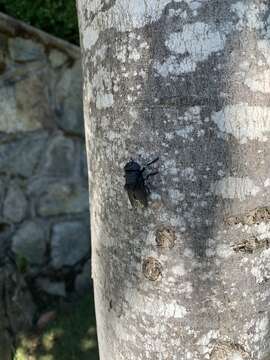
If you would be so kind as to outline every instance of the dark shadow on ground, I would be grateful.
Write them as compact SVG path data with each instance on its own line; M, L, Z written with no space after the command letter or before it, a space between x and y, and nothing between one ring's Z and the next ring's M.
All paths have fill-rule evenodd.
M96 333L96 327L93 294L85 295L80 301L73 304L65 309L60 309L55 320L48 325L41 333L34 330L30 333L21 335L18 344L14 360L99 360Z

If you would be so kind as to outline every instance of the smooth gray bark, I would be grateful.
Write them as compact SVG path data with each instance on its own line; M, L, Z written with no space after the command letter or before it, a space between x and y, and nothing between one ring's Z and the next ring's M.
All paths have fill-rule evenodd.
M101 360L157 360L225 360L268 359L270 352L269 329L270 273L270 208L269 141L270 127L270 7L266 1L202 0L171 1L167 0L78 0L78 9L83 57L84 107L90 182L92 238L92 271L94 283L100 356ZM124 188L123 167L131 157L143 163L159 155L159 175L150 181L151 201L147 209L131 209Z

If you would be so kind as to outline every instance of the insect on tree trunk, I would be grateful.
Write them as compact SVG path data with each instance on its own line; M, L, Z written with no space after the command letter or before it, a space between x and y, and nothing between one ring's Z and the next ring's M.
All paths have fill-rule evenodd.
M90 181L93 269L98 335L101 360L204 360L261 360L270 357L269 305L270 299L270 106L270 7L266 1L160 0L78 0L78 5L83 63L85 121ZM148 208L131 208L125 191L124 167L131 158L142 166L158 156L160 161L153 166L160 172L157 176L147 179L151 191Z

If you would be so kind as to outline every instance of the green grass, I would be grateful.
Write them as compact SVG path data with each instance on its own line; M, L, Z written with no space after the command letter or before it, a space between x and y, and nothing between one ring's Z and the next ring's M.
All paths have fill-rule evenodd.
M98 360L98 352L96 334L96 330L93 297L87 296L80 301L80 303L75 305L67 311L60 311L55 321L51 322L43 332L38 334L34 333L21 335L14 359L15 360Z

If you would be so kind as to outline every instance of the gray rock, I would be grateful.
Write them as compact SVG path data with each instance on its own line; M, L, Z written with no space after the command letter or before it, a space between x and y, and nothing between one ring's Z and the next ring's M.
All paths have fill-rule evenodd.
M6 58L5 54L0 47L0 75L4 73L6 69ZM1 42L1 37L0 40Z
M12 129L13 132L18 131L30 131L39 129L43 127L53 127L54 113L50 103L48 81L49 75L48 68L42 64L43 68L36 72L32 71L29 75L25 76L23 80L16 82L15 88L16 104L16 122L14 122Z
M45 146L47 138L47 134L36 134L22 139L14 140L12 142L0 144L0 164L1 172L15 175L19 175L27 177L33 174L35 168L40 158L41 153Z
M41 198L39 197L48 191L46 190L55 183L55 179L50 177L42 176L38 177L31 177L27 183L27 196L32 198L35 197Z
M86 292L90 290L91 284L91 275L90 264L90 260L86 262L81 273L78 275L77 276L75 280L75 291L80 294L86 293Z
M34 42L34 41L30 39L26 39L18 37L14 37L16 38L10 38L9 41L9 49L11 58L15 61L22 62L31 61L42 58L44 55L44 48L40 43Z
M64 72L62 77L56 87L56 108L58 115L57 120L56 118L57 123L63 130L80 135L84 134L83 106L82 98L82 83L81 64L79 59L73 67L68 69Z
M54 184L49 186L45 194L40 198L37 210L39 215L44 216L50 216L64 214L86 212L89 208L88 191L86 189L74 184L72 185L64 184L58 183L60 184Z
M48 77L47 70L41 63L35 65L41 68L36 74L33 70L27 76L27 69L25 65L22 69L18 69L11 74L16 77L16 74L23 77L23 80L15 82L15 86L8 86L0 87L0 131L8 133L24 132L37 130L43 127L52 127L53 111L50 105L49 96L49 90L47 85L46 78Z
M89 227L85 223L77 221L72 222L65 222L54 225L52 234L51 245L51 249L52 265L56 268L60 268L64 266L73 266L84 257L89 255L90 248L90 244Z
M7 63L7 37L5 35L1 34L0 35L0 74L3 74L5 72Z
M8 327L12 329L13 334L19 334L22 330L26 330L31 328L33 321L34 315L36 311L36 307L33 301L31 294L27 285L23 277L14 267L10 265L6 265L5 269L0 276L0 291L1 293L1 282L3 281L5 285L5 310L8 315ZM3 279L1 279L2 275Z
M17 81L22 81L28 77L30 77L34 75L34 74L38 75L40 73L46 72L50 72L50 69L45 59L41 59L43 60L37 60L29 62L17 64L15 66L7 60L7 71L1 76L0 81L0 85L2 86L6 86L15 85ZM46 78L46 82L50 79Z
M14 253L20 257L24 258L31 264L41 264L44 262L46 249L46 238L44 230L40 224L32 221L27 221L19 228L15 234L12 239L12 249Z
M2 132L6 132L10 133L14 131L16 131L16 129L20 128L21 124L18 124L17 114L16 103L15 94L15 90L14 86L7 86L5 87L0 87L0 131Z
M49 60L50 62L52 67L55 68L62 66L63 64L67 62L68 58L68 57L65 53L60 51L56 49L52 49L49 54Z
M51 279L45 278L39 278L36 283L39 288L48 294L52 295L57 296L65 297L66 295L65 283L63 282L58 282L49 280Z
M10 249L11 243L11 236L14 231L14 226L15 225L6 223L4 220L0 219L0 265L6 262L6 254L8 249Z
M19 186L15 183L9 187L4 202L3 212L4 218L11 222L17 223L22 221L24 218L26 213L27 207L27 201L25 196L23 192Z
M3 202L5 191L5 184L3 180L1 178L0 180L0 204L4 203ZM0 208L1 210L1 205Z
M68 177L72 176L74 171L74 167L76 163L76 151L74 142L70 139L60 135L53 138L49 144L45 156L43 168L43 173L47 175L59 177Z

